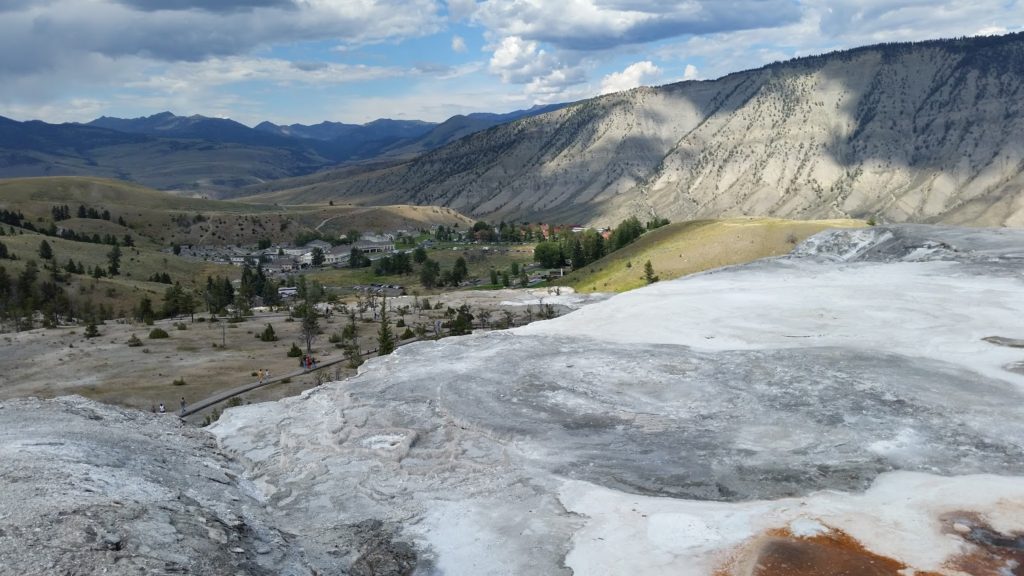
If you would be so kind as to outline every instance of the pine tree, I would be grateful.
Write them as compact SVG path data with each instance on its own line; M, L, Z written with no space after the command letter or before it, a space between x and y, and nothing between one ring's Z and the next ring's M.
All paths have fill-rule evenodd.
M583 247L578 237L573 240L571 251L571 265L574 270L582 268L586 265L586 259L584 253Z
M113 246L107 255L109 265L108 269L111 276L116 276L119 274L119 270L121 254L120 246L114 242Z
M305 309L301 326L301 332L305 341L307 354L312 354L312 344L319 332L320 328L317 318L315 307L311 302L307 301L304 306Z
M437 285L440 274L440 265L435 261L428 259L422 265L420 273L420 280L425 288L432 288Z
M363 362L363 360L357 343L353 339L345 348L345 356L348 361L348 367L354 369L358 368Z
M155 317L155 313L152 307L152 301L147 297L142 298L134 312L135 319L149 325L153 323Z
M278 340L274 330L271 324L267 323L266 327L260 336L260 340L266 342L272 342Z
M53 257L53 253L52 249L50 245L46 240L42 240L39 247L39 255L41 259L46 260L51 260Z
M0 265L0 329L2 329L4 323L11 309L11 298L13 286L12 281L5 268Z
M345 356L348 361L348 366L353 369L358 368L363 362L357 339L358 328L355 322L356 314L353 309L348 313L349 322L344 328L342 332L342 339L345 352Z
M454 263L451 274L452 283L455 287L468 277L468 267L464 258L460 256Z
M380 328L378 332L378 356L383 356L392 353L395 348L395 339L390 326L386 306L386 297L382 297L381 312L380 318L381 322Z
M311 261L311 265L316 268L323 266L326 258L325 254L322 248L316 247L312 250Z
M658 281L659 277L654 274L654 270L652 264L650 260L647 260L644 266L644 276L647 283L651 284Z

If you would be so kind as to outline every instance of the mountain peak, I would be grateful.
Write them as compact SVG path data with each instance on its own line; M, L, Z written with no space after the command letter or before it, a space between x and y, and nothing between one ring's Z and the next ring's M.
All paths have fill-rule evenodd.
M548 215L571 221L612 224L628 216L667 217L676 220L741 216L769 216L789 218L882 218L889 221L936 221L958 224L1024 226L1024 151L1018 146L1024 123L1019 97L1024 90L1024 33L1005 36L882 45L793 60L697 83L687 82L604 95L537 116L536 107L530 123L512 123L476 133L402 164L376 172L340 173L335 181L316 180L319 193L336 200L366 190L389 190L382 202L446 205L485 219L520 219Z

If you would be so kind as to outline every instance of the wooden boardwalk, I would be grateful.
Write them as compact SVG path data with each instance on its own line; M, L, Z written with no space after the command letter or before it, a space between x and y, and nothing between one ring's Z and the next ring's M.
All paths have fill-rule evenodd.
M292 378L316 372L346 361L347 357L341 356L339 357L327 358L322 361L318 361L315 369L308 370L300 369L290 373L259 381L252 382L222 391L199 401L187 404L184 410L177 412L178 417L185 418L236 396L265 386ZM417 337L398 343L395 348L406 345L421 340ZM365 358L376 354L378 350L371 350L360 355Z

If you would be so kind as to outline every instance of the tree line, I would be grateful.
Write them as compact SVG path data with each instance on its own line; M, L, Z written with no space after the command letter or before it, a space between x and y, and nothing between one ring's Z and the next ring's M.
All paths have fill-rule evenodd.
M537 244L534 251L534 260L544 268L557 268L569 265L575 270L594 262L607 255L632 243L645 232L667 225L670 220L658 217L643 224L637 217L633 216L624 220L612 230L607 240L599 231L588 229L578 234L568 230L564 230L556 236Z

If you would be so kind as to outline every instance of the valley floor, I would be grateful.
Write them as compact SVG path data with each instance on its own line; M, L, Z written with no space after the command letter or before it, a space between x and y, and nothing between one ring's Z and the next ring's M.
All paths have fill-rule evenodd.
M99 337L86 339L80 326L0 334L4 352L0 357L0 400L31 396L48 397L75 394L121 406L150 411L163 402L168 412L176 412L182 397L190 404L236 386L257 381L260 369L275 377L293 373L299 368L299 359L286 356L291 344L305 346L298 321L289 321L287 312L266 312L247 317L241 322L197 322L186 318L158 321L153 325L119 321L99 325ZM389 298L392 325L400 319L408 326L425 325L432 335L435 323L443 319L446 308L468 304L475 313L488 309L493 323L504 321L506 309L518 325L538 318L544 303L552 305L557 314L606 298L602 295L575 295L571 288L559 288L557 294L543 289L452 292L429 296L430 302L443 308L424 313L413 309L413 296ZM261 402L293 396L326 380L338 380L356 373L341 362L320 375L312 373L247 392L242 397L242 402ZM343 357L343 351L329 342L331 334L340 332L349 320L343 313L335 313L319 320L323 332L314 342L314 355L322 359ZM372 357L380 324L368 309L357 322L360 348ZM274 342L263 342L257 337L269 323L279 339ZM165 339L148 339L151 329L162 328L170 337ZM193 423L201 423L210 410L189 418ZM143 345L129 348L128 341L134 334ZM401 316L393 310L407 305L412 312ZM197 314L195 319L208 318L209 314ZM405 328L392 328L398 336Z

